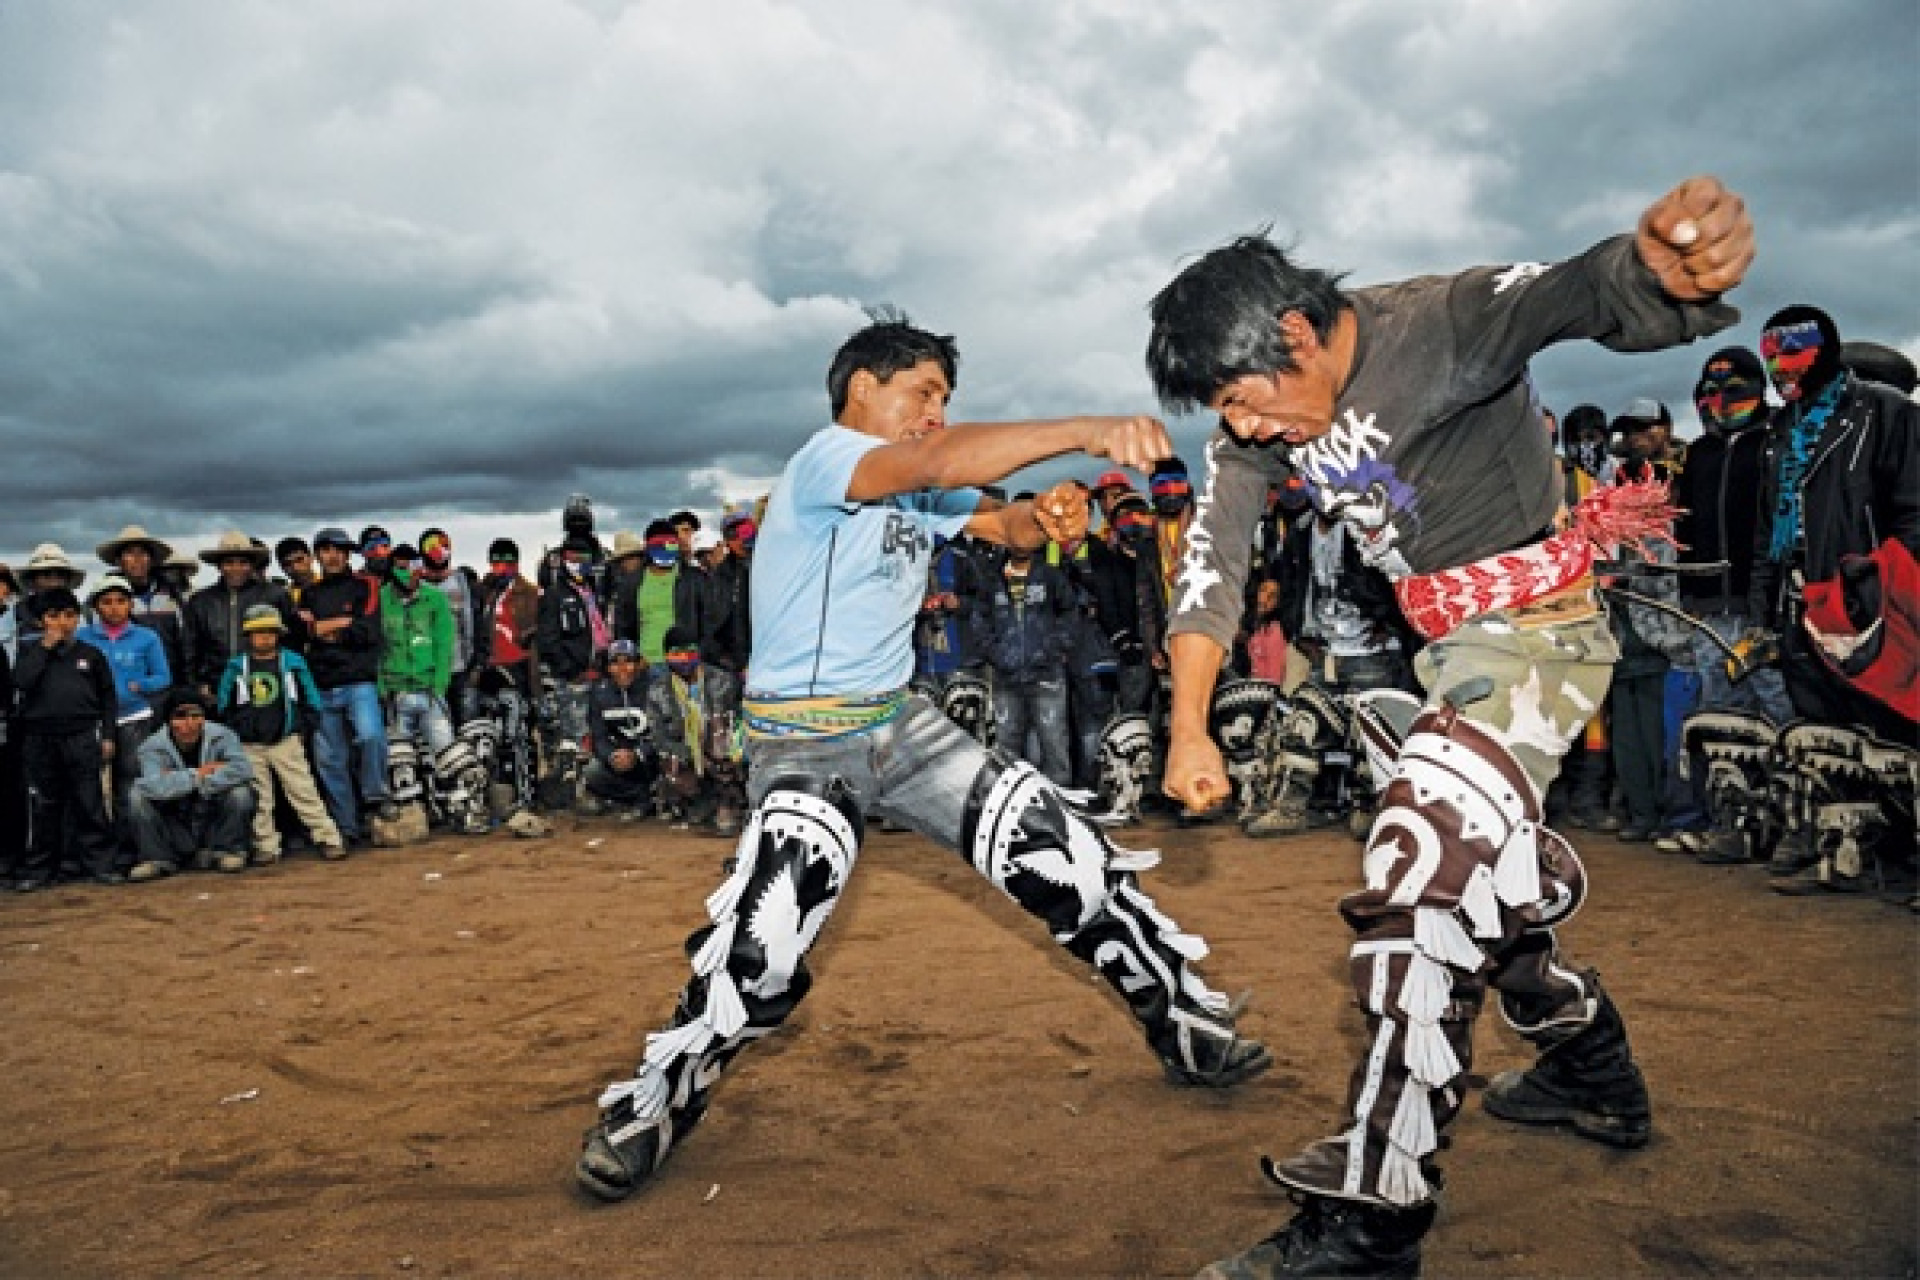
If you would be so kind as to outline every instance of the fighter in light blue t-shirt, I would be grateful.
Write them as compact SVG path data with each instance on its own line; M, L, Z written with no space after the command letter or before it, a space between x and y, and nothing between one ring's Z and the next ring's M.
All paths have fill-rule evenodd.
M950 538L965 528L982 501L976 489L924 490L862 502L847 499L860 460L887 443L883 438L836 424L823 428L793 457L772 493L759 536L752 580L753 645L749 674L749 697L795 698L891 693L906 686L913 670L912 626L925 596L928 564L935 535Z
M953 341L891 320L870 325L843 344L827 374L835 424L816 433L793 459L774 490L757 544L752 585L754 640L747 679L751 813L725 882L706 902L710 921L687 944L695 972L669 1025L651 1036L635 1076L607 1087L577 1166L579 1184L600 1199L621 1200L653 1178L675 1144L704 1116L712 1083L742 1048L779 1027L812 985L804 958L849 880L869 812L896 821L960 853L1118 991L1172 1080L1182 1084L1227 1088L1271 1064L1266 1047L1236 1035L1229 1004L1191 966L1207 949L1155 907L1134 879L1152 857L1118 851L1078 803L1030 765L987 750L921 696L909 693L912 623L924 594L933 535L960 533L1028 548L1084 536L1088 501L1071 482L1005 507L974 491L1033 462L1079 450L1144 470L1172 452L1163 427L1151 418L1085 418L1021 424L945 426L945 409L958 366Z

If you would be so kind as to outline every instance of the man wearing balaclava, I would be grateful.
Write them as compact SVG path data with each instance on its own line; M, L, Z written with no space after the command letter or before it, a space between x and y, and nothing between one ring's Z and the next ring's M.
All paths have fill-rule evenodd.
M1917 725L1839 673L1851 637L1835 636L1830 622L1824 642L1811 635L1806 603L1817 584L1838 582L1843 558L1893 554L1907 559L1920 553L1920 420L1914 402L1886 386L1856 377L1843 365L1840 335L1832 318L1816 307L1798 303L1776 313L1763 327L1760 354L1782 405L1771 421L1771 448L1758 510L1748 611L1754 624L1779 634L1786 688L1797 716L1913 744ZM1770 869L1782 876L1805 869L1805 877L1775 885L1792 890L1795 883L1817 890L1850 888L1814 850L1812 831L1790 820ZM1879 609L1870 605L1852 623L1864 629Z
M1688 447L1688 466L1675 481L1675 503L1682 511L1675 531L1691 562L1725 564L1719 573L1680 576L1677 581L1684 608L1723 641L1732 645L1754 625L1748 607L1755 524L1766 458L1766 373L1760 358L1745 346L1729 346L1714 352L1704 362L1693 396L1704 433ZM1700 678L1699 711L1708 714L1760 714L1775 725L1784 724L1793 714L1778 669L1764 666L1736 684L1728 676L1720 647L1698 632L1692 634L1693 666ZM1689 780L1698 807L1709 816L1709 830L1676 836L1682 848L1712 865L1748 862L1758 854L1741 819L1726 802L1711 802L1705 791L1707 770L1704 756L1695 756Z
M1163 460L1156 465L1149 478L1150 500L1157 519L1156 537L1159 593L1164 612L1169 606L1186 544L1186 532L1193 519L1193 491L1187 467L1182 459L1174 457ZM1156 667L1165 667L1164 655L1154 655Z
M1571 506L1586 498L1595 487L1612 483L1615 464L1608 451L1609 425L1605 411L1593 404L1580 404L1569 411L1562 425L1563 445L1562 471L1565 484L1565 501Z

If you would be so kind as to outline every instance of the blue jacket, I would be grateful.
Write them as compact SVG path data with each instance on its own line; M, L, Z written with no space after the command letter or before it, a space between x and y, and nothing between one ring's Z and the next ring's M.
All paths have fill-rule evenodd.
M1030 564L1023 602L1016 604L1007 583L1003 560L997 559L982 567L974 607L972 635L977 649L1001 681L1015 685L1063 678L1074 644L1077 615L1075 591L1063 571L1036 557Z
M117 639L110 637L106 629L96 622L79 628L77 637L96 648L107 657L114 681L118 719L123 722L154 710L157 702L172 685L173 679L162 638L156 631L132 622Z
M251 784L254 772L243 745L232 730L209 720L202 731L201 763L219 765L218 769L204 779L187 767L166 726L151 734L138 750L140 775L134 783L135 791L156 802L174 801L197 795L211 796Z

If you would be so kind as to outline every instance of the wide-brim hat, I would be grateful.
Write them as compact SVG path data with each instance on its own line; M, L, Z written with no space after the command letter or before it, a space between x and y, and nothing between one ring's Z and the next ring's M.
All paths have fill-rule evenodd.
M631 557L645 556L646 552L646 545L643 539L632 530L621 530L616 532L613 539L610 557L615 560Z
M266 567L271 558L271 551L237 530L224 532L214 547L201 551L198 556L202 562L216 566L224 559L238 557L247 558L260 568Z
M200 563L191 555L184 551L176 551L162 563L162 568L174 570L184 573L190 579L199 572Z
M76 567L63 549L56 543L49 542L37 545L20 572L23 576L30 577L37 573L52 572L63 572L69 577L69 588L77 588L86 578L86 572Z
M131 524L126 526L113 538L99 544L96 549L97 556L106 564L117 565L120 554L129 546L143 544L147 546L153 559L157 563L166 561L172 554L172 547L167 543L151 535L141 525Z

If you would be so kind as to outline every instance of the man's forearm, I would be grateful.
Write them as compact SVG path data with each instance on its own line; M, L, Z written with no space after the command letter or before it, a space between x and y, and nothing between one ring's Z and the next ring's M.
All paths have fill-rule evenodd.
M1184 632L1172 636L1168 643L1173 688L1170 730L1174 737L1207 736L1210 704L1215 682L1227 652L1215 641L1199 632Z
M927 437L923 443L927 450L930 475L928 487L947 489L994 484L1027 465L1087 448L1097 435L1089 419L1072 418L1029 422L953 425Z

